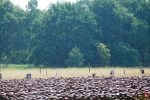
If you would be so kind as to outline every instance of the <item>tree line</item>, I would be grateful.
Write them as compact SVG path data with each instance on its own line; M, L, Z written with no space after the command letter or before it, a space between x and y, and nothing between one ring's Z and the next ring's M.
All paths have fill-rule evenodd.
M84 0L80 0L75 3L67 2L58 2L54 4L49 5L48 9L42 10L38 9L38 4L37 0L30 0L27 5L25 10L18 6L14 5L11 1L7 0L0 0L0 63L7 65L8 64L33 64L37 66L42 65L46 66L65 67L81 67L91 65L96 67L101 66L148 66L150 62L150 1L148 0Z

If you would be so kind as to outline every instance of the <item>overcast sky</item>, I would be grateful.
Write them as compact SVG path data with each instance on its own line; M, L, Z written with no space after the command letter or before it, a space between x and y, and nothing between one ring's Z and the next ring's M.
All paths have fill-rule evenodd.
M38 2L38 8L42 10L48 8L49 4L52 3L56 3L58 1L66 1L75 2L78 0L37 0ZM9 0L16 5L18 5L22 8L25 9L25 7L28 3L29 0Z

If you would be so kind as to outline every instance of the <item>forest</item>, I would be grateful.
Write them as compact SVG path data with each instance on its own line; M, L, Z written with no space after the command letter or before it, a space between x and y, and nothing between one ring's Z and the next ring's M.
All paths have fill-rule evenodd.
M150 0L79 0L75 3L67 2L58 2L54 4L50 4L48 8L44 10L38 9L38 0L30 0L27 5L25 10L8 0L0 0L0 64L5 64L6 67L9 64L32 64L36 66L40 66L41 65L51 67L78 67L91 66L95 67L104 66L118 66L122 67L139 66L150 66Z

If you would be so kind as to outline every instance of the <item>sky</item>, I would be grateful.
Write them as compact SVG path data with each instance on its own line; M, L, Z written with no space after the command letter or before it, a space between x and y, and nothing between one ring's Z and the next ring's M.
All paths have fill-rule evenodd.
M73 3L77 1L78 0L37 0L38 2L38 8L42 10L47 9L50 3L56 3L58 1L69 1ZM29 0L9 0L16 5L20 6L21 8L25 9L25 6L27 6Z

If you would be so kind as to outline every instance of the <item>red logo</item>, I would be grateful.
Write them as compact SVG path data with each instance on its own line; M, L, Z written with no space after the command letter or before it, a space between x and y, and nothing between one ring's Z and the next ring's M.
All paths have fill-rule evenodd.
M145 92L143 93L144 97L145 98L149 98L149 96L147 92Z

